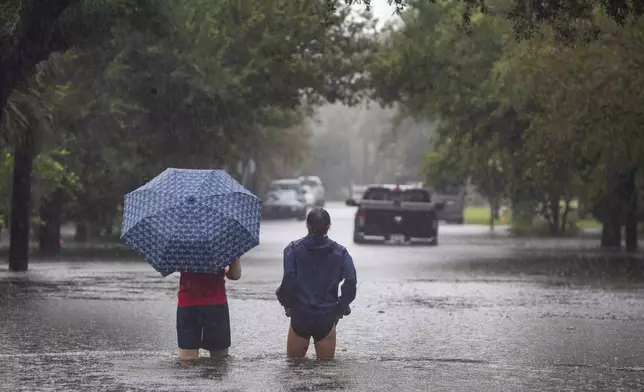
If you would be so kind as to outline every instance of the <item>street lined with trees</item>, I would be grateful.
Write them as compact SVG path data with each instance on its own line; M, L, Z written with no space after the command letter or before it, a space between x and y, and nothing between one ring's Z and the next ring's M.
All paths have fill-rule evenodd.
M390 3L401 12L402 23L377 32L368 13L356 19L355 8L368 9L370 1L200 0L157 1L145 0L11 0L0 5L0 143L0 223L11 230L10 270L27 270L30 240L37 239L42 253L55 256L60 250L60 224L74 221L79 242L113 237L118 229L123 195L167 167L234 168L238 161L254 160L257 168L251 188L258 192L269 179L302 168L329 168L329 175L389 176L400 169L421 171L430 186L441 187L470 180L496 210L504 200L511 205L513 225L520 227L540 218L552 236L570 232L573 201L603 224L601 244L605 247L621 247L623 227L627 250L637 250L637 224L644 220L644 116L643 88L644 33L639 2L547 2L394 0ZM333 133L316 133L308 118L323 104L359 105L367 98L386 107L354 119L336 118ZM338 162L358 150L362 156L355 170L344 170ZM358 141L358 145L342 145L349 127ZM373 169L380 162L387 168Z
M348 6L339 2L256 0L212 2L208 1L127 1L6 1L0 9L0 74L3 78L0 96L3 180L12 193L3 192L2 219L11 229L10 269L26 270L31 233L39 233L41 250L53 254L59 251L61 222L76 222L78 239L84 241L110 235L117 227L123 195L167 167L232 167L239 160L256 160L260 178L268 178L277 170L300 164L306 153L309 135L303 119L320 102L354 103L362 89L355 75L372 43L367 20L351 20Z
M471 9L459 2L408 1L402 15L403 25L387 32L367 64L376 99L385 104L399 104L413 116L438 120L438 126L431 149L427 152L422 169L430 185L437 186L450 181L460 183L469 178L495 209L501 200L508 200L512 208L513 223L518 226L529 224L538 216L544 221L551 235L564 235L570 227L569 218L573 201L580 202L584 209L603 224L601 245L605 247L621 247L621 227L625 227L627 250L637 249L637 224L642 221L643 156L644 148L642 78L642 55L644 26L639 18L639 8L630 9L634 16L593 5L582 15L561 15L530 26L530 38L522 37L521 15L513 14L513 4L501 1L493 5L494 13ZM467 23L463 23L463 10L467 10Z

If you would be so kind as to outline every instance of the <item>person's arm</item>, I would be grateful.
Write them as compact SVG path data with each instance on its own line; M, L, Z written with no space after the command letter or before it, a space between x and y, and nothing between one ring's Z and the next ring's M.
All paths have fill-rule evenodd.
M276 292L278 300L283 307L288 310L291 309L293 296L295 288L296 277L295 268L295 258L291 244L284 249L283 264L283 269L284 269L282 282Z
M357 291L357 276L354 264L352 258L349 253L345 250L342 261L342 266L344 282L341 287L341 295L338 299L340 310L343 314L347 313L349 309L349 305L354 301Z
M226 267L225 276L230 280L238 280L241 278L242 270L241 263L240 259L236 259L230 266Z

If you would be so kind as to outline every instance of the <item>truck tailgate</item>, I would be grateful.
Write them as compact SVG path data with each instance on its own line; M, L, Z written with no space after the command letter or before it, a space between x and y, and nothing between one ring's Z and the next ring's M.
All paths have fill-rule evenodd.
M404 234L409 237L424 238L434 236L436 229L436 217L435 206L431 203L409 202L396 203L389 201L364 201L360 207L363 218L363 225L365 233L372 233L372 235L399 234Z

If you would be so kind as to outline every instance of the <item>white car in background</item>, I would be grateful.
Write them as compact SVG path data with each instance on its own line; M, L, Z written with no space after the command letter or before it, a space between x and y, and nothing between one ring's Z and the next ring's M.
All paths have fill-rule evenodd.
M298 180L293 180L285 179L283 180L276 180L272 182L264 198L262 206L262 214L264 218L274 218L278 219L283 218L295 218L299 220L305 220L308 208L305 191Z
M325 204L325 189L321 180L318 176L300 176L299 180L302 186L306 186L310 188L312 192L314 200L313 205L319 207L323 207Z
M304 198L305 202L308 207L312 207L316 205L316 200L315 195L313 190L310 186L306 185L302 185L302 186L304 193Z

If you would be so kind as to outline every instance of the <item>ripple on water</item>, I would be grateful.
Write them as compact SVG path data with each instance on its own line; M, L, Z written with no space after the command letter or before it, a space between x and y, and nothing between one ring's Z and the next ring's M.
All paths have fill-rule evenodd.
M234 356L221 361L205 358L189 363L178 362L172 352L136 351L75 351L77 352L15 355L0 355L0 366L3 371L2 390L23 391L51 391L58 390L81 391L190 391L213 390L238 391L321 391L348 390L355 391L426 390L431 384L431 390L446 391L492 391L501 390L542 391L583 390L640 390L644 385L644 373L641 368L611 368L572 364L539 368L505 366L485 361L455 358L352 356L340 358L331 362L320 362L308 359L295 361L287 360L281 355Z

